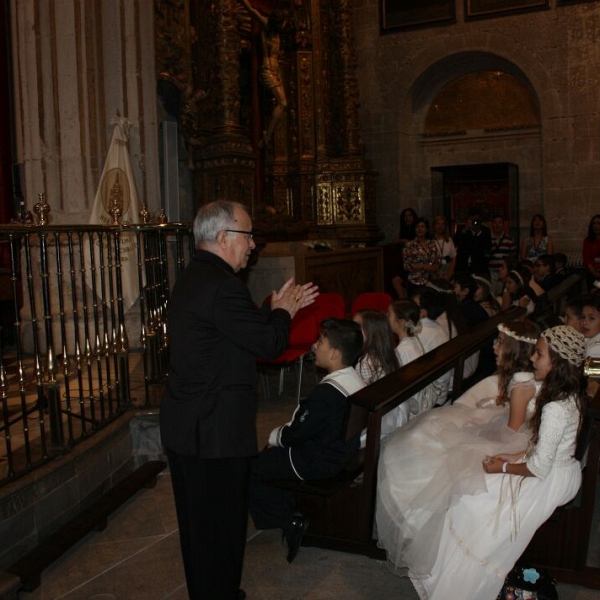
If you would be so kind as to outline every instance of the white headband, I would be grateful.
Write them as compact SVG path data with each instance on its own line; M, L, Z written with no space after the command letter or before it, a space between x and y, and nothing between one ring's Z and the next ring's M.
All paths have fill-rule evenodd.
M533 338L519 335L509 329L506 325L501 323L497 326L497 330L512 338L519 341L535 345L537 341L537 338Z

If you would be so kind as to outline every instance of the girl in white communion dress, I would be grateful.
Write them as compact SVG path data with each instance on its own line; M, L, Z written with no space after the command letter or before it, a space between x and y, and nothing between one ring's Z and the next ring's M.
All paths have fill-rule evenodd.
M477 465L464 453L451 449L447 458L451 463L456 456L469 462L468 468L451 464L453 471L460 473L461 482L450 481L451 495L444 491L445 507L427 494L419 509L420 500L407 508L396 501L397 486L391 486L387 466L380 470L377 524L381 542L388 552L388 559L398 567L406 569L421 599L444 600L456 596L482 600L496 598L507 574L528 544L537 529L557 507L571 500L577 492L581 481L581 465L573 458L584 401L581 367L585 354L585 342L583 336L567 325L547 329L538 340L532 359L535 378L541 385L529 407L531 432L528 445L518 433L500 453L497 448L504 440L484 437L472 444L472 432L486 425L461 428L459 436L465 438L459 447L468 446L478 453L487 445L489 455ZM380 465L385 465L390 445L386 444ZM510 395L527 386L519 383L512 387ZM399 485L403 474L393 474ZM516 454L514 445L520 441L522 445Z

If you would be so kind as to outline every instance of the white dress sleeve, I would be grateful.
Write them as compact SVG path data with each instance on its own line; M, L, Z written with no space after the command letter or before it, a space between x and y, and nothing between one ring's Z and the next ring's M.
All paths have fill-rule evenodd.
M522 388L530 387L535 388L536 386L533 372L516 372L513 376L507 388L507 393L509 397L512 391L516 387L524 387Z
M542 415L537 444L531 449L526 458L526 464L528 469L532 474L541 479L545 479L549 473L554 463L557 454L557 450L565 432L565 427L569 421L566 408L565 403L560 401L554 401L545 405L542 410Z

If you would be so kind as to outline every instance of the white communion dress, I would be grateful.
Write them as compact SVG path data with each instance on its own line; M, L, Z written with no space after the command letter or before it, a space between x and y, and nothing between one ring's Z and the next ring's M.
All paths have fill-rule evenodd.
M481 462L486 455L517 452L526 448L531 433L524 427L517 433L507 427L508 409L484 402L498 394L496 375L479 383L453 405L424 413L390 436L383 447L379 467L376 521L379 543L387 551L388 559L399 573L409 575L421 599L440 600L456 597L483 600L496 598L506 575L520 556L539 526L560 506L574 497L581 482L580 464L573 458L580 413L573 399L549 403L544 409L538 444L530 449L525 460L529 470L537 476L524 478L508 474L485 474ZM531 415L540 385L536 383L536 395L528 403L527 414ZM533 385L533 382L516 382L514 378L510 385Z

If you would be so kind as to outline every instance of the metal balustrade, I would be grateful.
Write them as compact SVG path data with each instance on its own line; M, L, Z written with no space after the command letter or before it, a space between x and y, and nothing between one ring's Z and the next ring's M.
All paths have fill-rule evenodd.
M166 323L166 310L171 287L193 253L193 238L190 223L122 226L75 225L71 226L13 225L0 226L0 248L5 262L0 289L2 319L0 329L0 485L12 480L74 447L78 442L100 430L133 405L146 407L158 404L158 396L152 393L164 379L167 367L168 345ZM129 309L124 298L124 288L133 293L134 304ZM132 380L138 385L141 397L132 396Z

